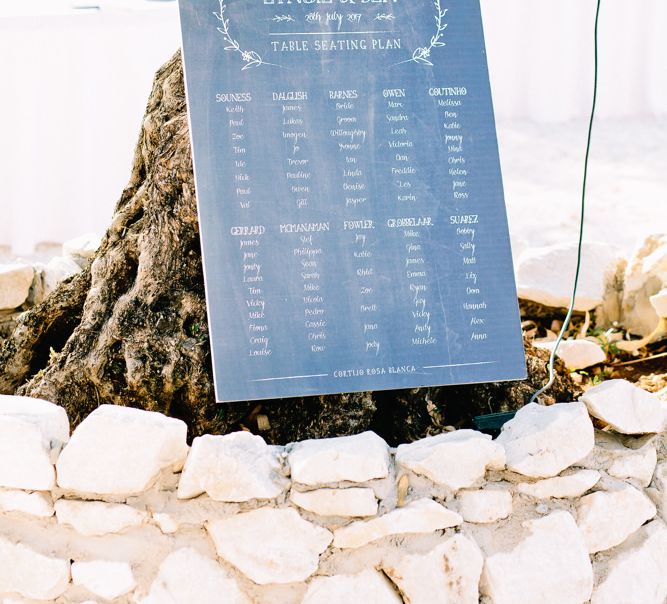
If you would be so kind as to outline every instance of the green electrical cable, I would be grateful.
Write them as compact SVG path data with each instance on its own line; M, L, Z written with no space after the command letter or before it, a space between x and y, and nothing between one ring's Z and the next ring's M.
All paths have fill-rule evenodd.
M601 0L597 0L597 7L595 20L594 41L595 54L594 63L594 80L592 109L589 124L584 169L581 204L581 211L576 269L572 296L570 305L562 327L550 356L549 365L549 380L546 385L536 392L532 397L530 403L537 402L538 397L551 388L555 379L554 365L557 351L569 327L574 308L582 261L582 252L584 228L588 167L591 145L593 124L596 110L598 83L598 30Z

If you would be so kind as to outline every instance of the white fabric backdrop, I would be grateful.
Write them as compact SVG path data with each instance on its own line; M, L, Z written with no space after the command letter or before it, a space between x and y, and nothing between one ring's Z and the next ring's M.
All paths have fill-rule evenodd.
M128 179L132 157L154 72L181 45L176 3L99 1L93 0L84 3L102 5L101 11L71 11L69 3L52 0L39 6L48 15L26 15L34 0L13 2L25 14L2 18L2 10L10 7L0 5L0 58L3 79L0 106L4 130L0 147L1 184L0 191L0 244L10 244L16 254L29 254L37 242L50 241L59 242L89 231L103 231L110 221L113 207Z
M0 0L0 57L3 79L0 107L4 129L0 149L1 182L0 193L0 245L9 244L17 254L29 254L38 241L61 241L90 230L103 231L129 174L132 153L154 72L180 45L176 2L148 2L144 0L97 0L101 11L72 11L69 2L54 0ZM504 120L527 119L545 123L583 118L590 109L594 0L482 0L493 93L500 130ZM600 119L628 116L667 116L667 35L667 0L604 0L601 33Z
M483 13L489 63L496 113L499 120L511 118L529 119L541 122L559 122L586 116L590 112L593 70L593 41L595 0L482 0ZM602 119L635 116L667 116L667 35L667 0L602 0L600 23L600 60L598 116Z

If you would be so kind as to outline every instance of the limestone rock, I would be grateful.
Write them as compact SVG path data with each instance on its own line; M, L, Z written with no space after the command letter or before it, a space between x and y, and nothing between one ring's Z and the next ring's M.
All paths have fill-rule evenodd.
M182 468L188 449L186 442L187 425L183 422L157 413L112 405L102 405L87 417L75 430L69 443L60 456L57 463L58 484L62 489L101 495L125 495L141 493L153 484L162 470L169 469L178 470Z
M657 511L655 505L639 490L627 484L621 483L612 490L608 491L600 491L584 496L577 505L577 522L587 546L589 553L594 553L612 548L622 543L647 521L655 517Z
M0 597L0 604L53 604L53 601L38 600L25 598L18 596L11 596L7 597ZM97 604L99 603L88 600L81 603L82 604Z
M582 604L589 600L593 587L593 572L585 544L574 520L568 512L559 511L542 518L525 522L524 526L530 533L512 551L496 553L487 557L481 582L482 593L488 596L493 604Z
M545 407L532 402L519 410L514 418L504 425L502 431L496 441L505 448L508 469L532 478L546 478L554 476L588 455L594 446L594 429L584 404L580 403L565 403Z
M292 490L290 494L291 502L303 509L322 516L357 517L376 516L378 509L378 504L373 490L369 488L347 488L345 489L318 489L313 491L303 492Z
M323 604L363 602L365 604L402 604L402 600L383 575L374 570L368 569L356 575L336 575L327 577L323 576L314 577L310 583L302 604Z
M33 598L39 600L55 599L64 593L67 588L70 577L70 560L63 560L43 555L20 543L15 544L0 535L0 593L17 593L27 598Z
M149 594L138 602L141 604L250 604L250 601L240 589L236 580L215 561L190 548L182 548L170 554L162 563L158 575L151 586Z
M460 515L448 509L431 499L425 498L411 502L404 507L396 509L380 517L367 521L358 521L334 531L334 537L333 546L344 549L359 548L373 541L392 535L414 533L428 533L462 524L462 519Z
M614 430L623 434L633 434L660 433L665 427L665 412L659 398L654 394L648 392L621 378L604 382L588 390L581 398L588 408L590 414L606 423Z
M541 480L534 483L519 483L516 488L518 492L538 499L561 498L577 498L582 496L599 482L601 475L599 471L582 469L567 475Z
M600 345L589 340L563 340L560 344L557 351L557 357L563 361L568 369L573 370L583 369L606 361L606 355ZM547 342L532 342L535 347L552 352L555 347L556 340Z
M457 495L460 507L460 512L463 518L466 522L477 523L492 523L508 517L512 512L512 495L507 489L489 488L481 490L469 490L460 491Z
M34 275L34 271L33 267L23 264L0 264L0 310L10 310L19 307L27 300L33 280Z
M43 295L46 296L56 289L60 282L69 277L81 271L81 267L76 262L70 258L64 257L55 257L48 262L42 269Z
M577 244L573 242L538 248L531 248L521 254L516 272L518 294L520 298L533 301L551 307L569 307L576 266ZM599 242L584 243L582 267L575 305L575 310L580 311L592 310L603 302L607 281L613 278L619 260L613 247Z
M154 523L158 526L163 533L168 534L173 534L177 532L180 527L180 525L176 518L172 514L159 512L154 512L152 515L152 519Z
M53 464L62 446L69 439L69 423L65 410L49 402L26 397L0 395L0 486L4 487L31 490L49 490L55 485L55 474Z
M236 567L251 580L261 585L273 583L281 584L304 581L316 571L320 555L326 550L332 539L331 532L306 521L293 509L282 509L262 508L253 511L210 522L207 526L219 556Z
M634 451L613 461L607 470L608 474L616 478L635 480L641 487L648 487L651 482L657 463L657 453L654 445L647 445L637 451Z
M590 604L663 604L667 599L667 528L662 521L655 521L642 528L617 551L610 562L606 577L596 589Z
M42 434L42 438L50 451L53 462L69 439L69 423L66 413L62 407L47 401L23 396L0 395L0 416L11 416L36 425Z
M409 555L404 557L395 565L384 565L383 569L401 591L407 603L414 604L477 604L479 600L479 583L484 561L479 547L470 539L461 534L457 534L424 555Z
M347 481L358 483L387 477L389 473L389 450L385 441L371 431L357 435L327 439L307 440L288 446L292 481L310 486Z
M654 239L659 243L649 254L643 257L642 266L642 272L646 275L654 276L664 283L667 282L667 234L663 233Z
M44 280L46 266L42 263L36 261L33 265L33 280L26 300L20 308L31 308L43 302L47 294L45 290L45 278ZM13 311L0 311L0 314L9 312ZM20 309L15 309L15 311L20 313Z
M107 600L111 600L131 592L135 588L136 584L130 565L124 562L117 562L101 560L84 562L75 562L71 568L72 580L74 584L84 587L93 594Z
M67 241L63 244L62 249L63 255L75 262L83 269L93 258L101 242L101 238L99 234L93 233L88 233Z
M86 536L97 536L120 532L129 528L142 525L148 518L148 514L125 504L114 504L95 501L81 501L61 499L55 502L56 515L59 523L72 526L79 534Z
M422 439L410 444L400 445L397 450L396 459L399 465L417 474L425 476L437 484L445 486L454 491L472 486L484 477L487 468L496 469L503 469L505 464L505 455L503 447L492 441L490 436L471 430L460 430Z
M667 518L667 461L662 461L657 467L654 475L653 484L657 493L657 497L656 498L660 513L663 518Z
M606 282L605 291L603 295L603 303L595 308L595 323L597 327L607 329L620 324L622 317L622 302L625 278L628 262L627 258L624 256L615 263L615 271L608 274L605 280Z
M598 430L595 435L596 445L591 453L577 464L583 468L605 470L609 472L611 468L617 476L638 486L645 486L645 480L649 480L655 469L654 457L657 457L656 448L656 440L654 435L631 436Z
M14 490L0 491L0 511L7 512L19 512L34 516L47 518L54 515L54 507L50 495L43 493L29 493L24 491Z
M658 315L650 300L651 297L659 293L667 281L667 235L650 235L635 253L626 270L624 291L622 305L622 323L625 328L636 335L647 336L654 330L658 322Z
M224 436L202 436L194 440L179 483L178 498L185 499L195 497L205 492L214 500L229 502L243 502L255 499L271 499L280 495L286 488L288 481L280 475L280 464L274 448L267 445L261 436L252 435L248 432L237 432Z
M663 318L667 317L667 288L663 288L659 293L650 297L650 302L659 317Z

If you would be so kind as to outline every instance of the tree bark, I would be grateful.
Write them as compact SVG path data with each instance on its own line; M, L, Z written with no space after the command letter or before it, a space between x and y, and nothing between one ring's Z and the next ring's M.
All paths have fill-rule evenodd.
M307 438L354 434L372 427L395 444L441 431L448 424L465 425L474 414L521 407L546 378L545 353L529 348L529 382L315 397L256 403L216 404L214 399L195 194L181 59L179 52L157 72L137 144L130 180L117 205L111 224L89 269L65 282L40 305L22 315L14 332L0 348L0 391L47 399L65 407L74 426L100 404L117 404L158 411L187 421L191 437L206 433L224 433L241 428L261 432L269 442L281 443ZM578 391L562 366L554 392L559 401L571 399Z

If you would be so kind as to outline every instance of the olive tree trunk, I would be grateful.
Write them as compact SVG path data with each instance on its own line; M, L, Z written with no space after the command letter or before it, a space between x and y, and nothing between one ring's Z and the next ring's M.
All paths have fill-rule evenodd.
M546 353L528 347L529 380L525 382L315 397L253 403L216 404L214 399L195 194L181 59L178 52L156 75L141 128L129 182L116 207L111 224L90 268L66 281L40 305L23 314L12 334L0 347L0 392L47 399L65 407L74 426L100 404L117 404L158 411L187 421L191 436L245 429L260 433L270 442L285 442L307 438L352 434L372 428L396 444L440 432L447 425L465 426L474 414L519 408L546 378ZM569 400L576 394L576 388L562 367L553 394L554 399Z

